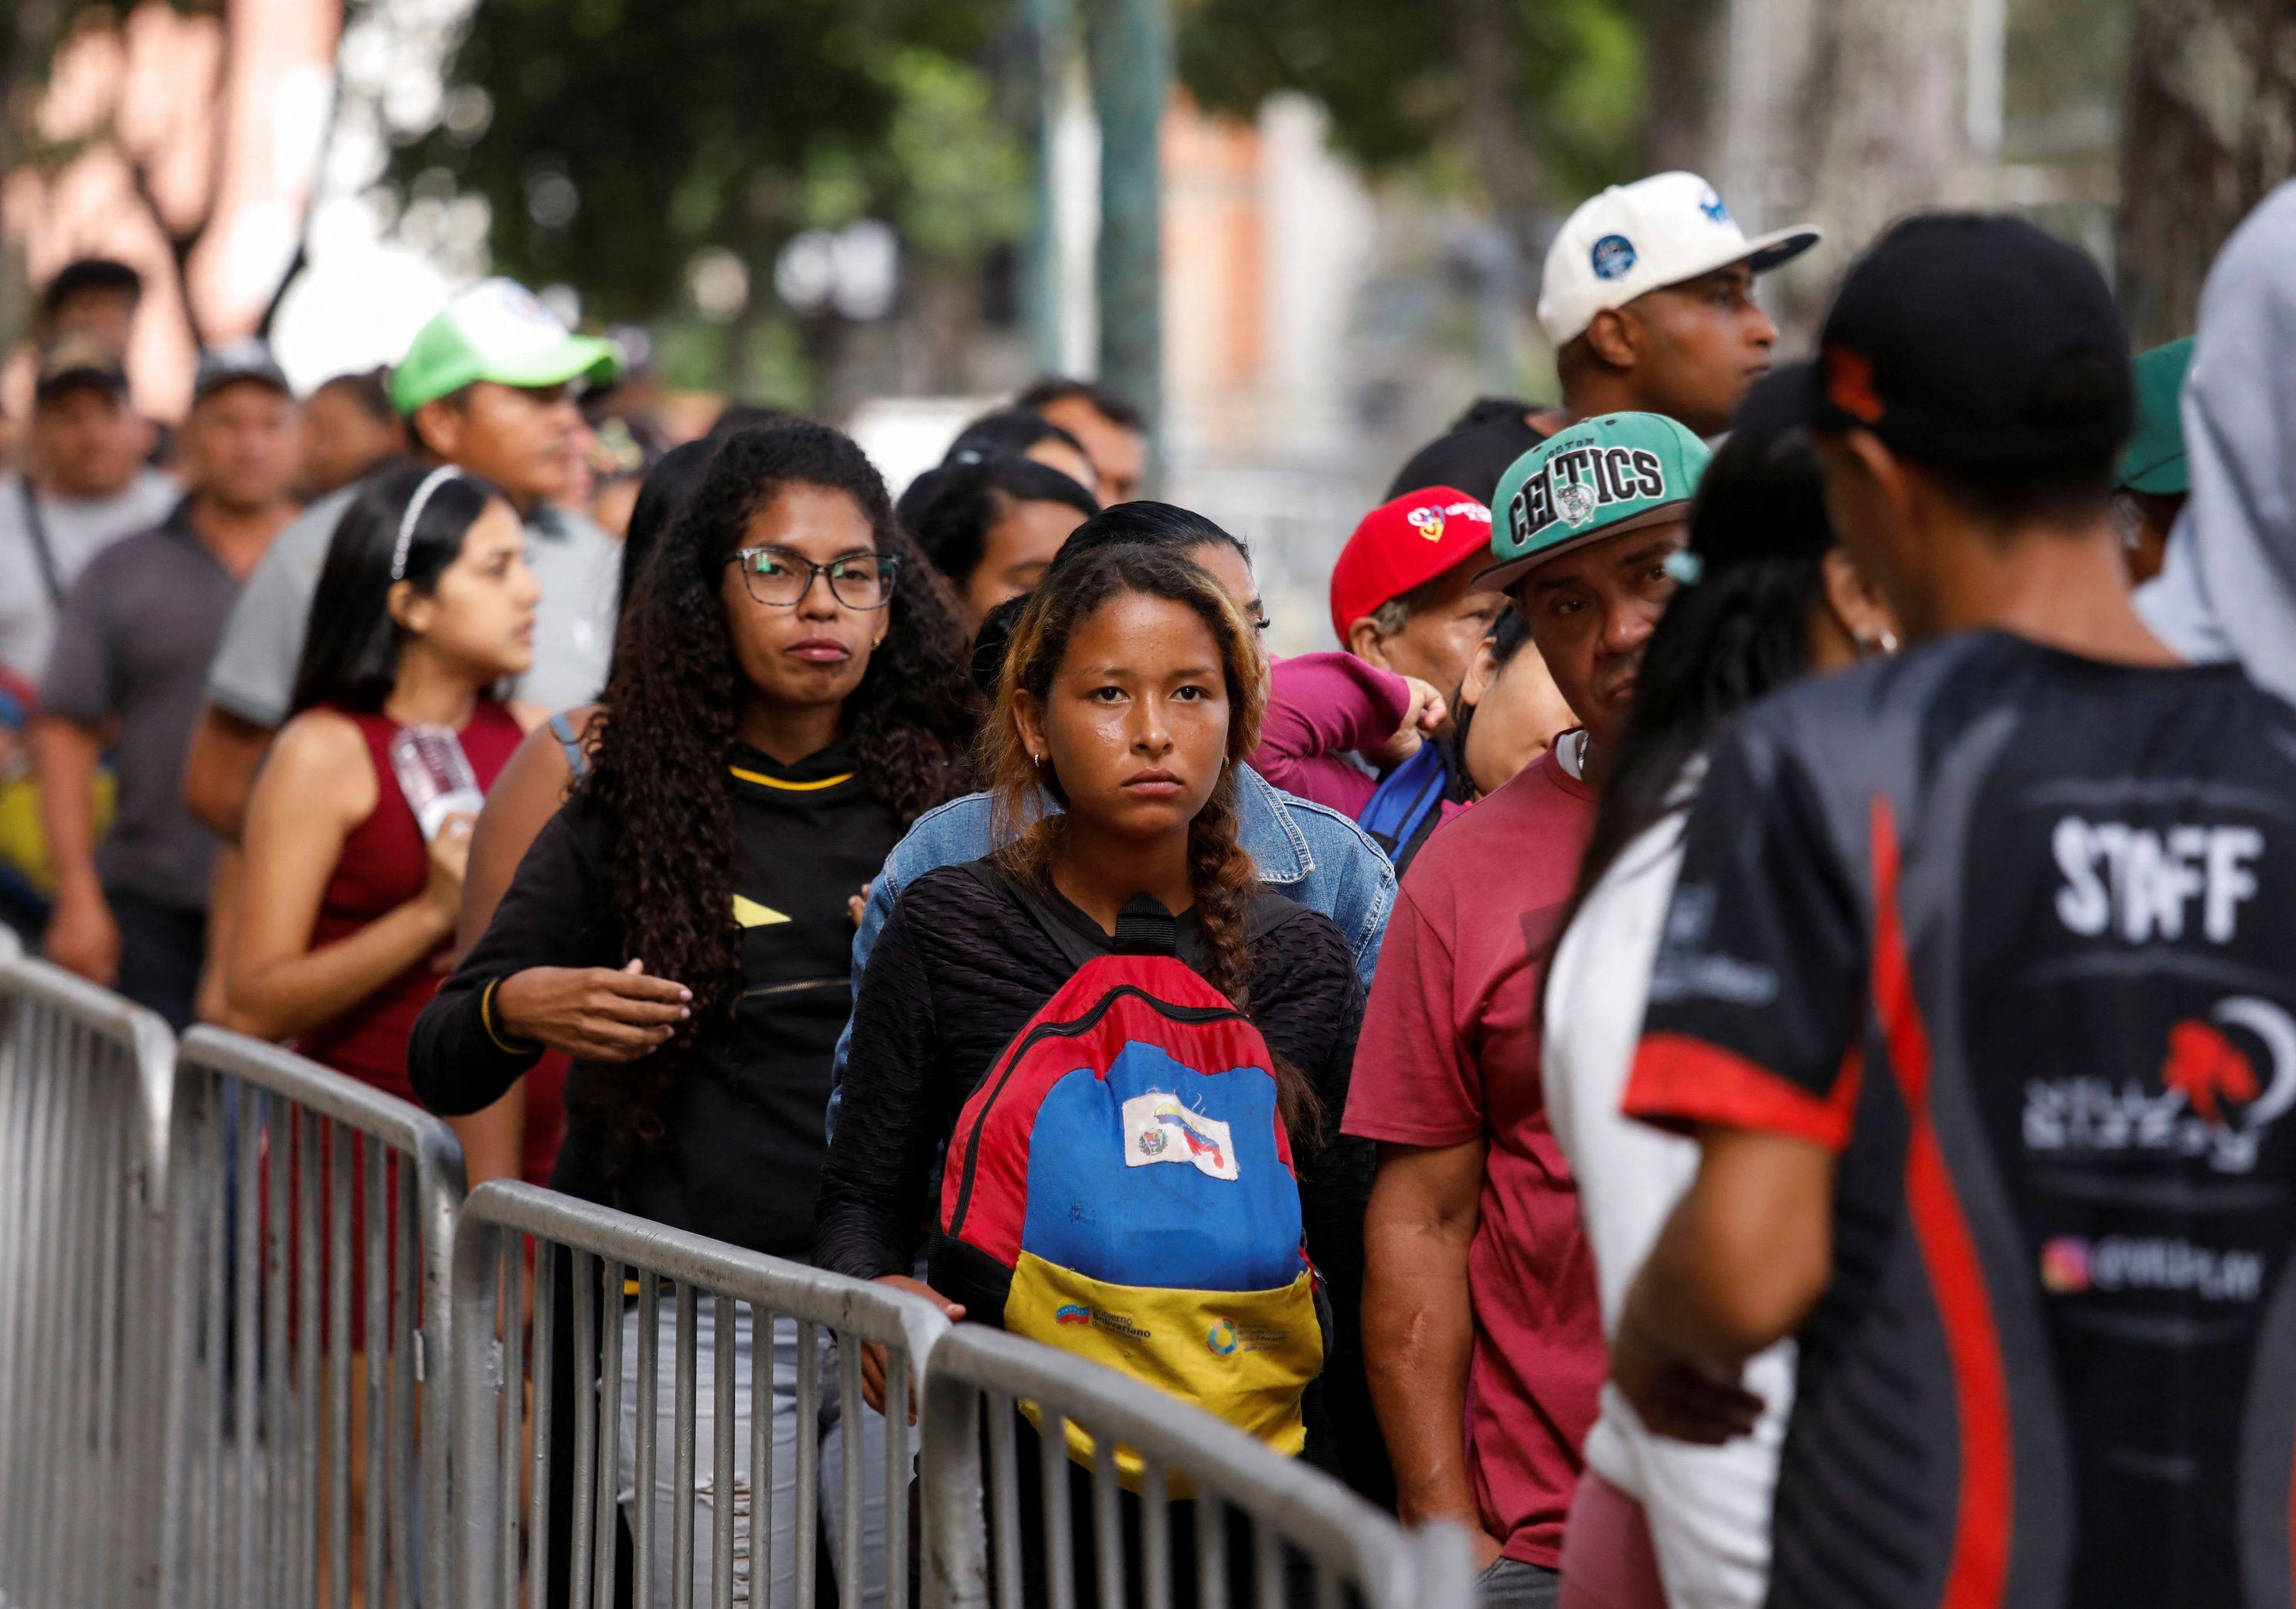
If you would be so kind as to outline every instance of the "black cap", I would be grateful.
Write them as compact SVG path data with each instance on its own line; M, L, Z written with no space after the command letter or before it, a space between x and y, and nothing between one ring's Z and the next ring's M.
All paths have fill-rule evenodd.
M124 395L129 387L123 363L117 350L92 336L77 333L62 337L42 352L35 389L35 400L41 403L76 387L94 387Z
M244 382L258 382L291 398L291 388L267 346L260 340L250 337L203 351L198 364L193 394L194 405L228 385Z
M2126 331L2103 276L2085 252L2018 218L1995 215L1941 214L1916 217L1896 225L1852 267L1826 318L1802 396L1807 422L1822 431L1866 430L1910 459L1948 464L2059 464L2113 458L2130 430L2134 399Z
M1463 491L1487 504L1492 500L1500 480L1519 458L1546 438L1527 422L1536 405L1511 398L1480 398L1439 436L1416 450L1390 483L1383 501L1391 501L1408 493L1441 487Z
M1741 400L1731 418L1728 439L1752 438L1768 443L1782 440L1792 432L1807 428L1810 422L1811 398L1816 383L1815 363L1804 362L1779 365L1758 380Z

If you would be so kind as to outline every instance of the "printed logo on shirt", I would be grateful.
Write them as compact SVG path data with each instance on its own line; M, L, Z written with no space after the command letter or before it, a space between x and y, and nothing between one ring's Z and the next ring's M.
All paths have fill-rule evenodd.
M2296 1019L2274 1001L2246 996L2221 1000L2205 1018L2182 1021L2170 1028L2155 1092L2140 1080L2091 1078L2029 1080L2021 1129L2030 1153L2077 1157L2145 1153L2204 1158L2218 1173L2243 1174L2254 1170L2263 1134L2296 1103ZM2244 1044L2244 1038L2261 1054L2263 1066Z
M1125 1159L1128 1168L1166 1162L1192 1165L1208 1177L1232 1181L1241 1177L1229 1124L1187 1110L1172 1093L1152 1092L1127 1099L1121 1111L1121 1130L1126 1138Z
M2113 935L2130 943L2182 940L2190 930L2216 945L2234 940L2242 906L2259 891L2253 864L2264 850L2263 833L2252 825L2175 825L2165 831L2069 816L2058 820L2051 834L2052 851L2063 879L2054 902L2059 919L2072 933L2090 939Z
M733 914L737 925L744 929L788 924L791 919L787 915L736 893L733 898Z
M1597 239L1591 250L1591 266L1595 277L1607 281L1618 279L1630 272L1637 261L1637 253L1628 239L1620 234L1610 234Z
M2076 1236L2058 1236L2044 1244L2040 1256L2040 1277L2045 1289L2055 1295L2138 1292L2197 1294L2207 1301L2252 1303L2261 1294L2264 1280L2263 1257L2256 1252L2200 1247L2181 1237L2136 1237L2110 1235L2094 1242Z
M1707 949L1718 892L1710 882L1693 882L1678 887L1671 903L1664 938L1650 984L1649 999L1652 1004L1706 999L1738 1006L1760 1007L1773 1004L1780 994L1779 976L1771 966Z

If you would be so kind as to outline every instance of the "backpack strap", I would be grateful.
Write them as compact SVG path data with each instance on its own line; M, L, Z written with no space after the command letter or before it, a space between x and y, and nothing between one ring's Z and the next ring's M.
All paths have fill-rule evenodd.
M60 611L63 601L64 590L37 494L29 474L19 478L18 484L26 521L27 530L44 587L49 597L52 609Z
M1358 817L1358 823L1392 859L1400 847L1411 844L1444 800L1449 779L1447 768L1436 743L1424 742L1409 759L1388 772Z
M1112 947L1097 947L1050 907L1041 896L986 858L962 865L961 869L982 886L1017 902L1071 970L1109 954L1168 955L1194 965L1181 940L1178 921L1159 903L1143 894L1121 911ZM1305 907L1263 887L1247 902L1246 937L1254 943L1304 912Z
M560 712L548 717L548 725L567 759L572 778L577 781L583 779L590 769L588 756L581 740L565 713Z
M1127 904L1119 913L1113 938L1113 949L1116 954L1177 956L1178 948L1178 928L1172 913L1151 896L1142 892Z

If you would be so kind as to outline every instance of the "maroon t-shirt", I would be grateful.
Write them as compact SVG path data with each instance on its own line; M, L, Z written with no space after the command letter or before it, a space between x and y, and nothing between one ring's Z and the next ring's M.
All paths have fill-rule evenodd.
M1507 784L1435 832L1410 868L1390 922L1356 1056L1343 1127L1348 1135L1420 1146L1449 1146L1481 1137L1489 1146L1469 1264L1475 1331L1467 1400L1467 1461L1483 1523L1512 1558L1554 1568L1606 1362L1592 1259L1579 1224L1576 1187L1545 1110L1533 1010L1538 971L1595 819L1593 791L1564 772L1552 750Z

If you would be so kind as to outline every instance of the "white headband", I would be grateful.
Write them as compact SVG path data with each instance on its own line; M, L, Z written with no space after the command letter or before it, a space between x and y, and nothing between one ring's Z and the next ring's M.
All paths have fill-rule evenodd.
M422 513L437 489L449 480L458 478L462 472L453 465L443 465L432 471L419 485L409 502L399 525L389 577L393 584L405 579L411 540Z

